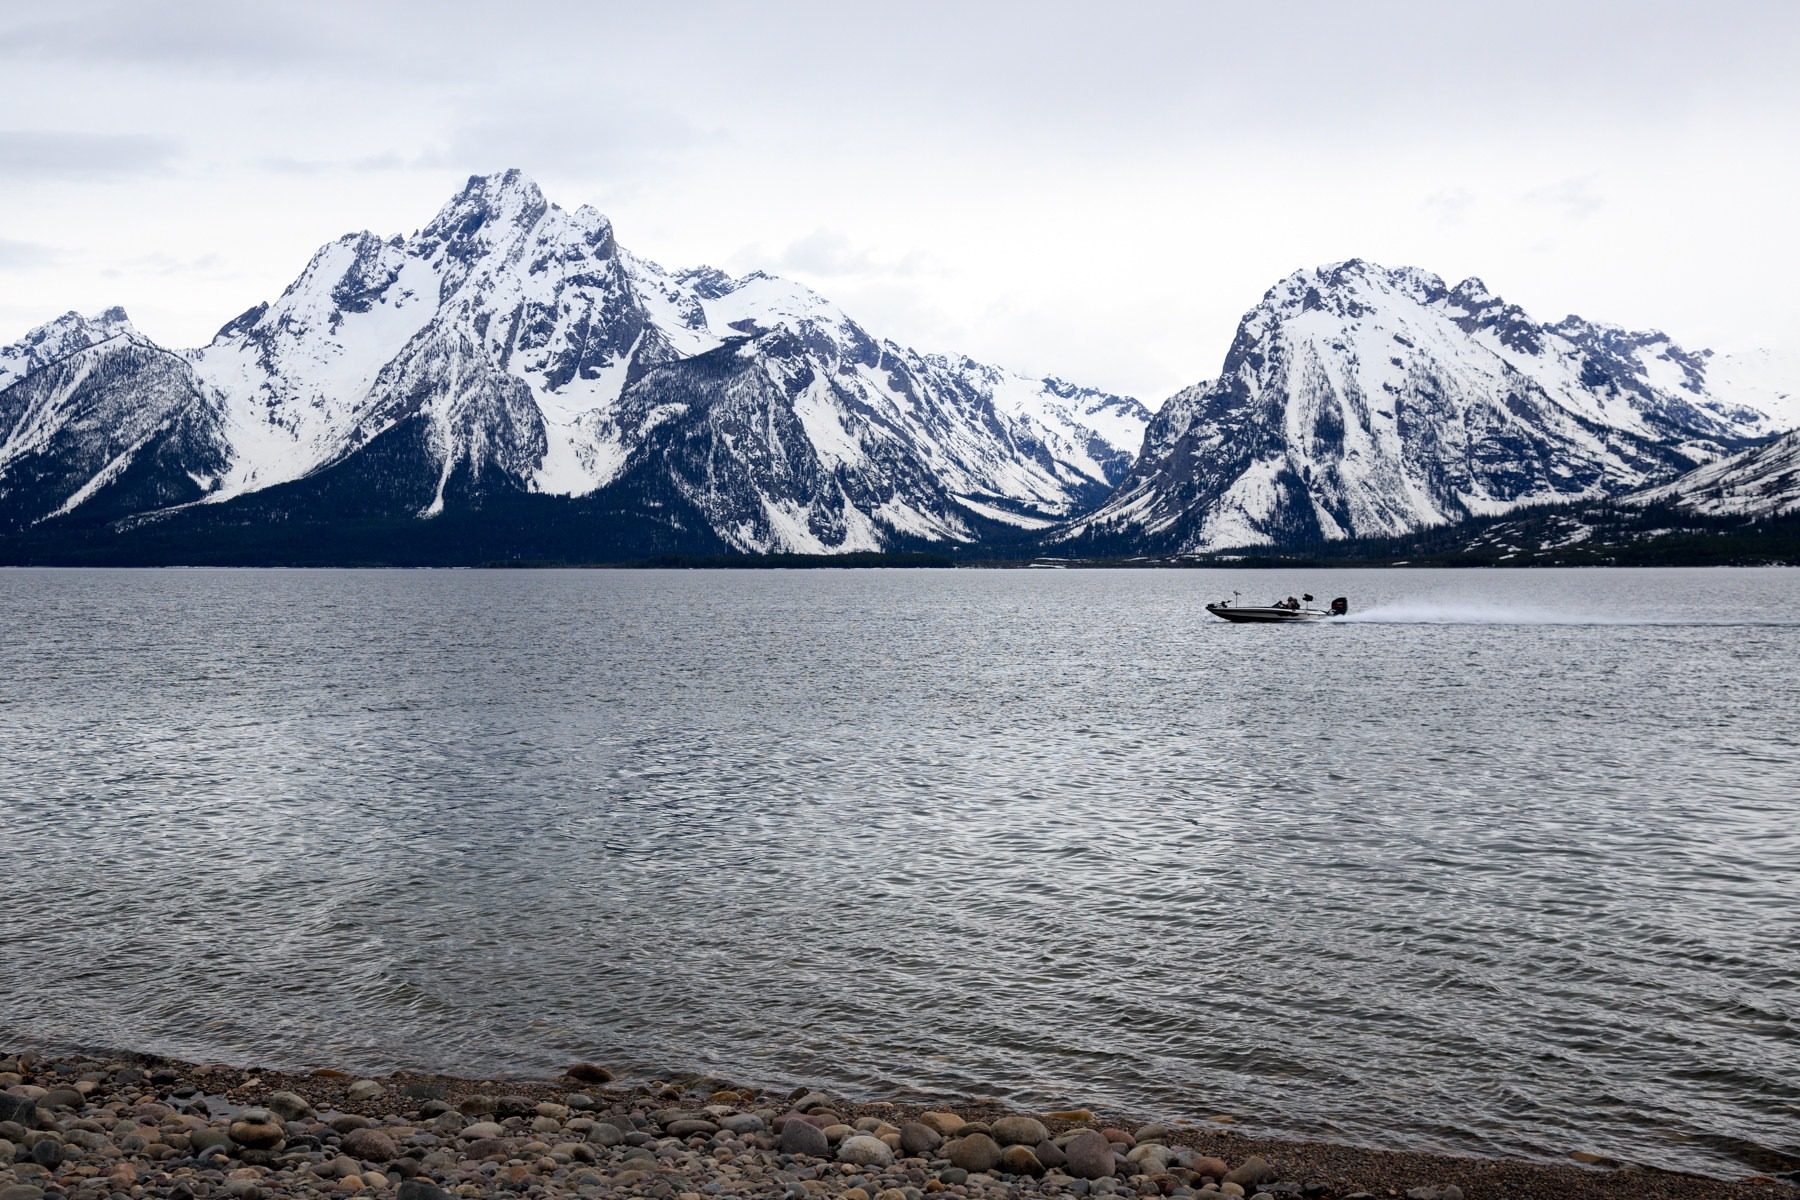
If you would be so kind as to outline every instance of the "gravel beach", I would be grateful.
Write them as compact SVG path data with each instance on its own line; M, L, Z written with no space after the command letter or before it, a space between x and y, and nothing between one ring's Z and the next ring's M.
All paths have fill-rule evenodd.
M1079 1110L1022 1114L963 1102L927 1106L863 1103L802 1089L780 1095L707 1078L624 1086L598 1065L579 1064L555 1081L483 1080L407 1075L362 1080L333 1070L300 1075L134 1056L102 1058L24 1054L0 1059L0 1200L247 1200L359 1196L425 1200L502 1195L670 1200L927 1200L1028 1200L1035 1197L1211 1197L1446 1200L1658 1197L1711 1199L1800 1196L1794 1176L1726 1181L1602 1161L1549 1164L1358 1149L1321 1143L1259 1140L1213 1125L1141 1124L1118 1114Z

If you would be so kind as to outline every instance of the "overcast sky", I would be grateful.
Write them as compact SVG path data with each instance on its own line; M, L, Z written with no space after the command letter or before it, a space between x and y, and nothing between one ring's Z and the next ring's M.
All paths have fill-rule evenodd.
M1238 319L1275 280L1297 268L1357 256L1483 280L1543 320L1569 313L1668 331L1687 345L1792 347L1800 318L1800 3L1354 3L681 3L92 3L0 0L0 343L61 312L123 304L144 332L170 346L197 345L250 304L277 296L319 245L353 229L411 233L473 173L519 166L565 208L591 202L613 217L621 243L661 263L784 273L816 287L878 335L1157 400L1217 370Z

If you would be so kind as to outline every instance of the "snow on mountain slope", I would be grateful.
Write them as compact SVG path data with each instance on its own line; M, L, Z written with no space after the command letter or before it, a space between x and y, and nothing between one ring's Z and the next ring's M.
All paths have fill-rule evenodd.
M759 274L737 281L709 267L672 273L619 247L608 218L585 206L570 213L548 202L530 179L514 171L475 177L422 230L407 238L352 233L322 248L283 295L232 320L204 347L132 369L168 377L147 392L159 420L176 401L205 414L206 447L180 502L216 504L306 477L356 457L397 430L408 448L382 467L429 477L421 517L443 511L452 479L471 497L492 488L579 498L658 470L718 516L720 537L743 549L872 549L899 541L972 540L987 519L1036 528L1093 505L1124 472L1150 413L1133 400L918 352L874 338L833 305L800 285ZM88 397L92 381L63 379L58 401L10 394L89 346L126 335L150 352L116 310L91 320L68 314L0 353L0 390L43 431L61 414L130 401L113 384ZM759 438L782 468L694 472L652 459L675 452L663 424L695 438L704 425L710 455L756 459ZM716 354L742 354L728 395L716 394ZM654 374L645 397L631 392Z
M80 509L84 516L110 517L197 500L214 487L230 456L222 412L181 357L164 351L137 334L120 310L112 309L94 321L64 317L8 350L8 362L20 363L40 354L40 364L0 392L0 532L15 532Z
M1800 355L1765 348L1713 355L1708 352L1704 372L1706 386L1714 394L1768 414L1770 431L1784 431L1800 427Z
M1162 551L1199 551L1270 542L1281 544L1398 533L1536 502L1614 494L1671 476L1741 448L1768 429L1769 415L1707 391L1704 358L1686 353L1660 333L1635 333L1574 318L1542 326L1471 278L1452 288L1430 272L1353 261L1298 272L1279 283L1244 317L1219 379L1185 389L1158 411L1130 474L1104 505L1057 534L1062 541Z
M1666 504L1707 516L1734 516L1755 519L1800 514L1800 429L1755 448L1700 467L1668 483L1634 493L1625 501L1638 504Z

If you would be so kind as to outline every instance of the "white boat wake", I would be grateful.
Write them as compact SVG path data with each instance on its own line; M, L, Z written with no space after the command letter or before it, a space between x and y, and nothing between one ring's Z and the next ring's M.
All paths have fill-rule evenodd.
M1382 605L1334 619L1331 623L1558 626L1799 626L1800 621L1750 618L1728 619L1702 619L1675 617L1659 617L1621 613L1568 612L1524 606L1430 601L1402 601Z

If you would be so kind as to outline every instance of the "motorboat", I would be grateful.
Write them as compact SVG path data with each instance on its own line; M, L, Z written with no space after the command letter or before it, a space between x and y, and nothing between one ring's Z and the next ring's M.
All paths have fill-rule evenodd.
M1320 621L1342 616L1348 613L1347 597L1335 598L1327 609L1304 606L1300 600L1290 597L1267 606L1248 606L1232 601L1223 600L1205 605L1208 612L1227 621L1237 623L1295 623ZM1314 597L1305 594L1303 600L1310 603Z

